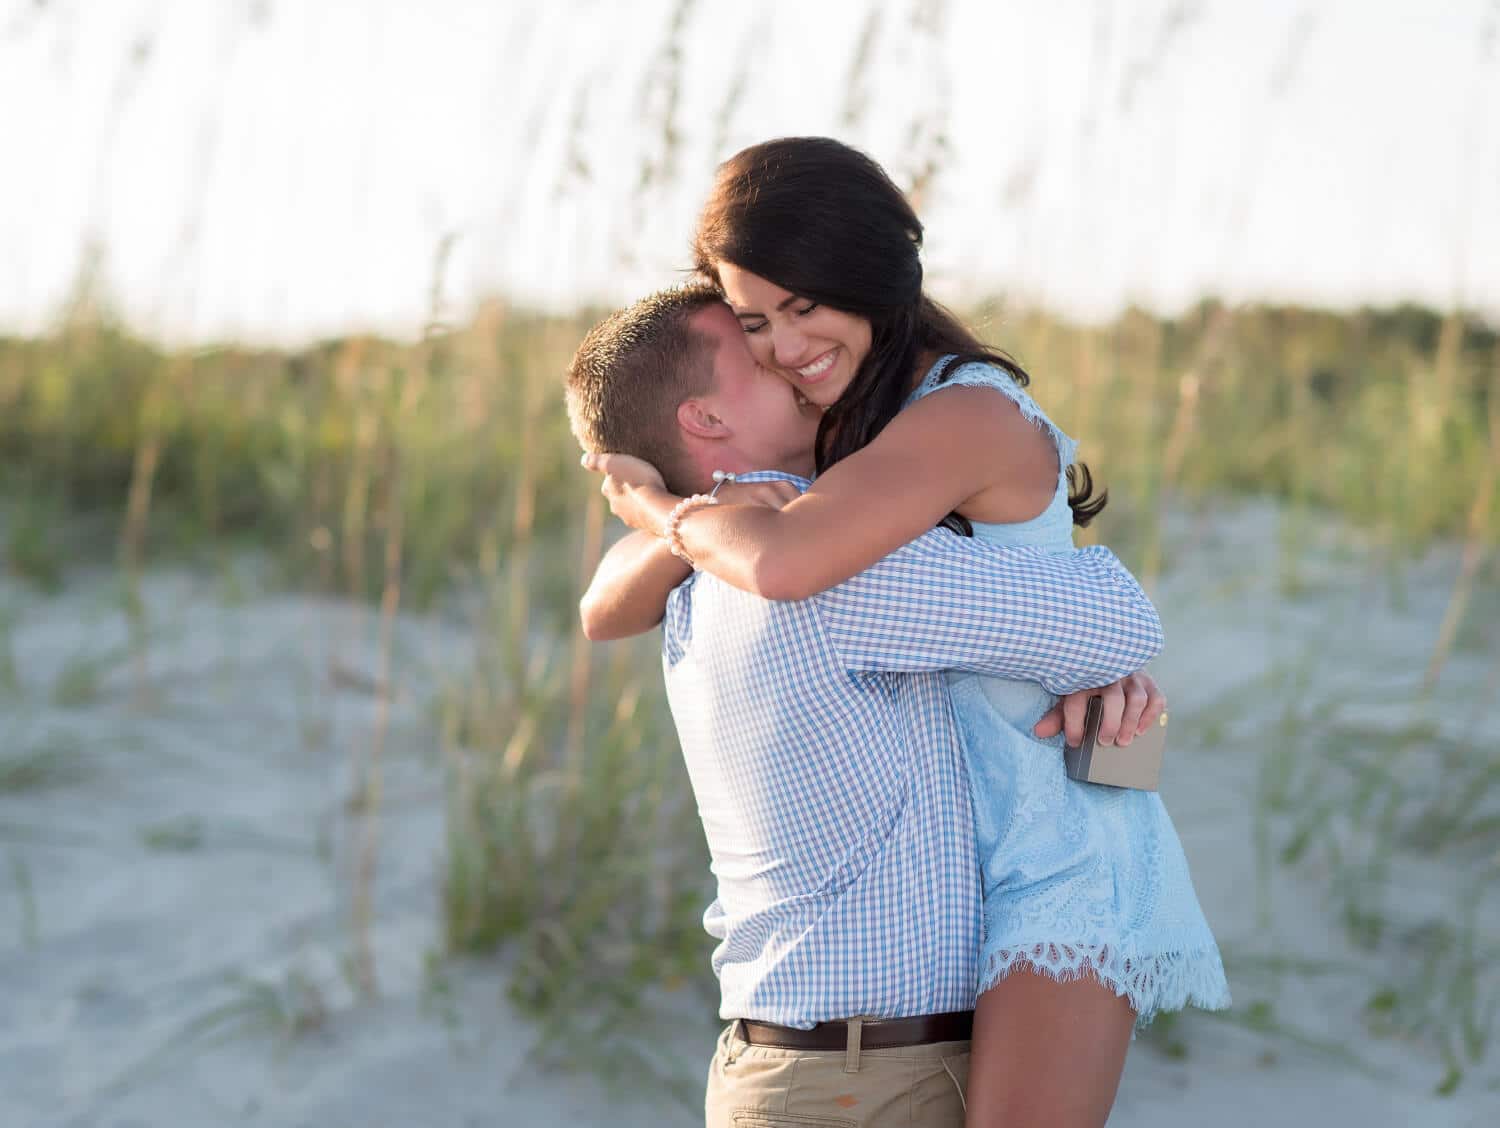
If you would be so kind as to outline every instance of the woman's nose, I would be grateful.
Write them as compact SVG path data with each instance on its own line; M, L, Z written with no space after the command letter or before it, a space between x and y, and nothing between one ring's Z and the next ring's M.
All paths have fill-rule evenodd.
M792 367L805 359L805 336L793 328L785 327L777 330L774 335L773 346L776 362L784 367Z

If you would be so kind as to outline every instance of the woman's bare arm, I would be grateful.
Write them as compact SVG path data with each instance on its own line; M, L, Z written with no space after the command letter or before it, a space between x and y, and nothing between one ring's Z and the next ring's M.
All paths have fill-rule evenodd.
M779 511L749 506L695 507L679 522L683 545L699 567L742 589L772 599L803 599L842 582L938 524L945 515L958 509L987 521L1027 520L1045 508L1057 486L1057 454L1050 437L1023 417L1014 402L990 389L958 386L934 392L900 413L871 444L821 475L809 491ZM605 491L616 514L635 527L660 532L678 498L661 488L606 480ZM599 468L608 474L608 456L603 456Z

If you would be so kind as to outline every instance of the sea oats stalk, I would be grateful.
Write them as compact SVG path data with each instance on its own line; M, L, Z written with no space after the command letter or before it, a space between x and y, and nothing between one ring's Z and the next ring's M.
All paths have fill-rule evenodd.
M1492 525L1498 479L1500 479L1500 345L1492 351L1490 385L1488 395L1488 457L1483 465L1469 511L1460 569L1453 588L1426 671L1425 686L1430 691L1436 683L1452 649L1472 597L1482 562L1491 550L1493 543Z

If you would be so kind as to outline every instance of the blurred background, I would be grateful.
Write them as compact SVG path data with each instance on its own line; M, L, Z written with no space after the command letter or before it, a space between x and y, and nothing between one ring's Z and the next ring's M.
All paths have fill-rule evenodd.
M657 637L593 646L577 631L576 600L614 530L565 425L560 378L581 334L608 309L682 277L694 215L720 159L772 135L828 133L870 151L910 193L924 219L930 288L1034 374L1034 392L1111 490L1111 506L1085 537L1113 546L1152 590L1169 637L1155 672L1174 703L1164 790L1230 971L1234 1010L1161 1019L1133 1046L1112 1124L1486 1124L1500 1103L1500 910L1500 566L1500 0L1227 3L1223 0L852 0L824 3L183 0L15 0L0 7L0 995L0 1121L7 1125L353 1124L694 1123L717 1024L702 911L713 893L705 849L661 689Z

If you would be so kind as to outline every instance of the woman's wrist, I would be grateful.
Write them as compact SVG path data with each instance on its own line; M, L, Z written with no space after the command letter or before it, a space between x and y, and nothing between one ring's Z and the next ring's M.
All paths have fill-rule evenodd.
M662 535L672 553L690 567L696 568L695 560L683 544L681 533L681 523L684 517L697 509L718 505L717 498L713 495L700 493L683 498L673 507L667 519Z
M667 523L674 509L683 499L662 487L653 485L627 487L632 503L630 508L636 520L627 521L631 526L660 537L665 535Z

